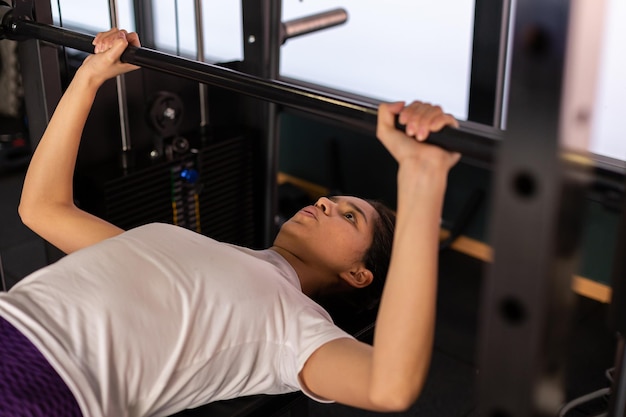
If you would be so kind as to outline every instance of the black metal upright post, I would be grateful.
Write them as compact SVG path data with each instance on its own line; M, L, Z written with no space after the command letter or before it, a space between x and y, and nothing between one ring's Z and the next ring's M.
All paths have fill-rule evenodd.
M626 255L626 197L623 203L620 223L619 234L615 251L611 285L612 291L612 296L611 303L609 307L609 324L612 330L616 331L617 339L617 345L615 361L615 370L611 392L611 396L609 408L609 417L622 417L626 416Z
M281 0L242 0L244 56L241 68L243 72L268 79L277 79L279 70L280 27L281 23ZM276 180L278 160L278 108L276 104L264 101L242 97L243 107L242 115L244 124L258 130L262 138L262 145L260 150L264 156L264 165L261 169L262 173L263 210L261 210L263 231L261 246L266 246L272 243L275 232L275 226L274 217L277 212L277 189Z
M24 100L26 112L28 119L28 131L30 144L33 150L37 147L42 136L62 95L62 87L57 46L45 43L35 39L30 39L18 43L18 55L21 71L22 81L24 88ZM29 1L19 0L13 3L16 11L20 13L24 12L26 16L33 16L41 23L53 24L51 5L49 0L39 0ZM59 250L46 242L42 241L46 255L47 262L52 263L64 255Z
M62 89L57 45L46 44L36 39L29 39L18 43L18 54L24 89L26 112L28 116L28 127L31 146L35 148L43 134L62 94ZM36 0L32 1L18 1L15 5L15 12L25 11L27 16L36 16L37 21L48 24L53 24L51 7L49 0ZM27 10L32 6L33 10Z
M561 0L519 0L514 4L513 47L507 126L498 156L495 174L495 197L490 234L494 252L494 261L483 293L478 395L479 415L490 417L555 416L565 399L563 383L569 321L573 300L570 281L577 265L585 189L588 181L587 165L591 162L581 150L590 128L594 89L579 90L594 85L595 68L590 68L585 80L580 73L587 63L597 61L597 43L584 53L577 49L589 47L585 42L584 12L578 7L584 3Z
M139 35L143 46L154 49L156 48L155 35L154 33L155 29L154 24L154 14L152 0L133 0L134 19L136 28L135 29Z

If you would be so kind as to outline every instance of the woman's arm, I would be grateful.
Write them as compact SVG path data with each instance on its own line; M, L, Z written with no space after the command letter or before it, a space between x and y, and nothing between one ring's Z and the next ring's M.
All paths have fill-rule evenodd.
M403 103L383 104L379 109L378 137L398 162L398 197L396 226L390 267L378 314L373 348L350 339L340 339L324 345L313 354L302 371L301 377L306 387L321 396L354 406L375 410L388 411L402 410L411 406L421 392L429 367L434 333L437 279L439 228L448 171L458 160L460 156L421 142L427 137L429 132L439 130L445 125L458 125L452 117L443 113L440 108L416 102L405 108ZM395 129L394 116L400 113L400 122L407 125L406 134Z
M394 128L393 117L403 106L396 104L382 107L378 133L379 138L399 163L398 176L398 207L396 229L389 272L378 316L375 338L370 392L374 402L396 401L400 407L409 407L420 393L429 367L434 333L440 222L448 172L458 162L460 155L447 152L440 148L418 142L411 137L402 134ZM418 140L424 140L430 131L440 130L445 124L457 125L456 121L438 108L416 102L401 112L400 123L407 123L407 131L411 136L416 135Z
M73 198L73 177L76 160L83 129L98 89L107 79L136 68L130 65L120 63L119 58L128 44L140 45L136 34L128 34L124 31L113 29L97 36L94 41L96 55L88 57L78 71L61 99L45 132L33 156L25 178L19 209L19 213L23 222L37 234L64 252L69 253L121 233L121 229L76 207Z

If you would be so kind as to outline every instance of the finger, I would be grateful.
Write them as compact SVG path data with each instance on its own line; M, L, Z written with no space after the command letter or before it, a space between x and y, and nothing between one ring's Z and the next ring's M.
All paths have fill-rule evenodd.
M127 33L126 38L129 44L136 47L141 47L141 45L138 34L135 32L130 32L132 33Z
M456 152L452 152L451 154L450 152L450 163L449 167L451 168L457 164L460 160L462 156L460 153Z
M452 115L443 113L436 117L431 120L430 127L430 132L435 132L440 131L443 127L448 126L455 127L453 128L458 128L459 126L458 122Z
M407 127L406 130L407 135L411 136L415 136L419 134L420 128L422 126L424 117L431 111L432 107L429 103L417 102L413 102L408 106L403 109L399 120L403 120Z
M115 40L116 36L109 32L99 34L94 41L95 48L94 49L94 53L101 53L106 51L111 48L114 40Z
M419 141L423 141L428 138L429 133L433 131L433 122L439 118L443 113L443 112L440 106L430 106L422 112L419 122L419 125L415 127L417 132L416 137Z
M111 63L119 62L120 57L121 55L128 45L128 43L123 32L119 31L117 32L106 36L106 39L101 40L96 47L96 53L104 55L107 57L107 61Z
M128 46L128 42L123 32L119 32L119 34L113 41L110 49L109 50L112 56L119 60L119 59L124 51Z
M409 104L405 106L405 107L401 112L399 116L399 122L402 124L406 125L408 124L411 117L415 115L417 109L426 104L419 101L414 101Z
M108 35L112 33L117 32L118 29L116 28L112 28L107 31L101 32L100 32L95 36L93 41L92 42L93 45L95 45L99 43Z
M395 102L393 103L380 103L378 111L378 127L390 128L391 127L395 128L395 116L401 111L404 106L404 102Z
M121 30L117 28L113 28L107 31L98 33L94 39L92 43L95 47L93 52L98 53L104 52L111 48L116 40L121 37L125 37L127 33L125 30Z

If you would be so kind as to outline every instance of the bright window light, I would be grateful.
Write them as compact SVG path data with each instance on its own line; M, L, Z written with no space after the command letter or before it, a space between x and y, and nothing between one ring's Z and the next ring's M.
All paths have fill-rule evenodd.
M62 23L64 26L92 34L110 29L111 25L109 10L109 2L105 0L91 0L87 2L83 0L52 0L51 5L54 24ZM117 0L119 27L131 31L135 31L134 17L133 11L132 0Z
M458 119L467 119L473 37L474 1L462 0L389 0L382 2L375 0L321 0L306 2L298 0L283 0L283 21L306 16L340 7L348 12L348 22L340 26L289 40L282 46L280 71L281 75L334 88L385 101L418 99L439 104Z
M220 62L239 61L243 59L241 11L241 1L234 1L206 0L202 2L204 53L206 62ZM168 52L175 53L194 59L197 55L194 1L166 2L153 2L155 22L155 39L157 49ZM176 12L176 3L179 7Z
M623 53L624 47L623 43L626 38L626 26L622 23L626 21L626 2L622 0L608 0L605 15L605 34L601 56L596 103L592 127L592 132L590 144L590 150L597 154L624 161L626 157L626 139L621 124L626 113L624 102L626 95L626 54Z

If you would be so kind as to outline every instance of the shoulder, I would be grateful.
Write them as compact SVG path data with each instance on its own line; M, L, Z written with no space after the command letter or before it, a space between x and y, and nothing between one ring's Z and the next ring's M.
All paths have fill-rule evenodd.
M291 345L295 352L297 358L298 372L302 370L306 362L313 353L321 347L332 341L340 339L348 339L355 340L352 336L334 324L329 314L320 306L310 299L306 305L295 306L296 312L289 320Z

